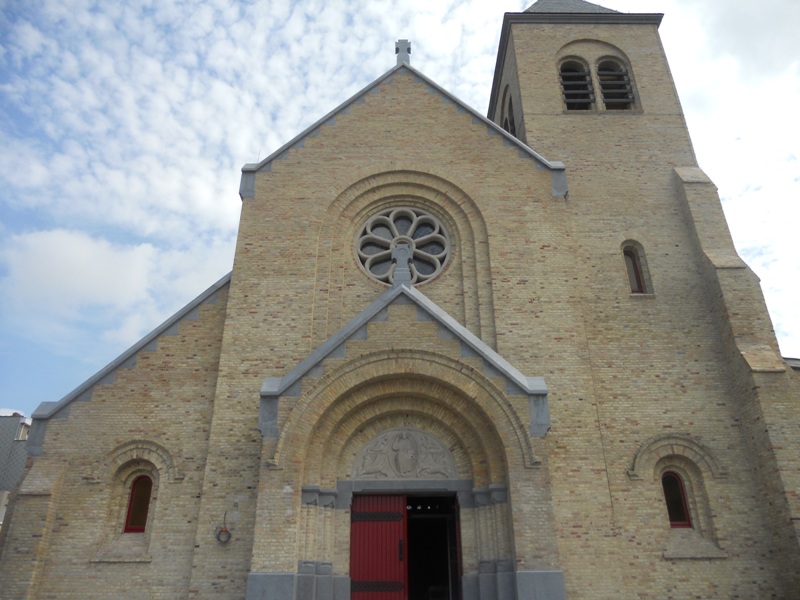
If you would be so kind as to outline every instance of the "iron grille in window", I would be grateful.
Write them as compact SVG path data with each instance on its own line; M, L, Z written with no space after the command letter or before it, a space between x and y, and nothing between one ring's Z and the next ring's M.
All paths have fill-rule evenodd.
M597 73L600 84L604 105L607 110L626 110L632 107L633 103L633 92L629 76L625 67L617 63L610 61L604 61L598 67Z
M570 61L561 65L560 70L560 76L564 101L568 110L587 110L591 109L594 99L590 74L586 68L578 62Z

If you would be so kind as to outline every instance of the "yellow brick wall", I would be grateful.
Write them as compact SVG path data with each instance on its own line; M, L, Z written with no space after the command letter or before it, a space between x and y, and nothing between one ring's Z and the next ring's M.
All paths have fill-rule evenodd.
M544 374L550 386L554 427L547 439L560 550L569 596L616 597L624 580L628 594L649 597L789 596L787 590L797 589L798 554L796 529L790 515L797 515L797 490L798 439L783 424L797 421L800 414L788 391L788 372L752 375L749 367L780 364L774 334L752 273L736 256L714 188L697 169L680 108L654 26L632 25L595 26L522 24L512 28L529 144L550 158L566 162L570 194L560 207L564 235L559 244L572 263L565 267L560 303L573 308L572 318L551 312L543 321L553 330L528 346L547 350L531 357L530 371ZM634 482L626 475L634 455L647 439L668 432L683 432L709 447L729 471L725 480L707 477L703 480L717 540L729 558L700 560L665 560L662 555L670 540L659 483L654 476ZM602 55L625 56L632 66L639 105L632 111L564 111L556 62L564 54L584 56L592 67ZM629 238L642 243L655 293L647 296L629 295L620 245ZM497 329L501 340L507 313L514 310L513 298L498 304ZM674 167L690 167L686 176L696 190L689 195ZM767 433L763 430L762 406L775 416ZM522 347L500 346L505 355L516 357L526 352ZM756 392L759 378L770 380L770 393ZM741 353L749 343L757 348L748 364ZM555 285L549 272L538 278ZM531 219L532 237L541 233ZM768 557L779 546L778 560Z
M134 362L115 370L113 378L92 387L90 395L77 400L48 421L42 455L37 457L21 483L14 509L15 513L3 547L0 587L7 598L94 598L123 597L146 590L152 598L185 598L191 568L198 511L208 447L211 411L228 289L218 291L216 302L199 306L196 318L183 319L174 330L158 337L157 346L137 352ZM159 466L145 535L132 535L149 543L130 544L120 536L127 506L127 491L123 489L117 473L132 462ZM31 591L27 597L18 585L25 580Z

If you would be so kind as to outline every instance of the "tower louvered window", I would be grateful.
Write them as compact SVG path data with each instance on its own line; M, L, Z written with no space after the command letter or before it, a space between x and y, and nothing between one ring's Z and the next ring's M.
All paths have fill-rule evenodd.
M633 105L634 100L631 82L627 69L622 65L613 61L604 61L598 65L597 73L603 100L606 110L625 110L630 109Z
M560 68L560 77L564 101L568 110L590 110L594 101L591 78L589 71L580 63L575 61L570 61L562 64Z

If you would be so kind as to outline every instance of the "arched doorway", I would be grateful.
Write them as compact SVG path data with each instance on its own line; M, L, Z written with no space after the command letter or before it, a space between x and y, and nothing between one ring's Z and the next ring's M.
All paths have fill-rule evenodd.
M515 546L513 520L509 500L510 472L532 476L540 463L532 453L531 436L543 435L549 422L546 407L546 388L540 378L527 378L414 291L403 287L394 289L282 380L264 380L259 426L264 437L258 523L249 588L274 595L285 592L315 600L369 600L363 593L381 594L380 598L403 600L426 596L477 600L516 597ZM357 512L399 513L391 518L400 524L389 534L369 534L391 539L381 551L385 555L405 558L394 575L361 566L377 557L377 548L360 549L353 537L353 509ZM361 510L359 496L394 497L392 510ZM438 499L447 502L425 518L407 507ZM541 488L515 486L523 502L545 500ZM386 348L388 338L398 336L422 347ZM410 324L419 323L411 337L406 335ZM437 560L426 558L425 549L431 549ZM536 522L537 531L548 524Z
M352 468L353 487L363 491L352 495L350 537L350 574L352 600L426 600L432 598L447 600L460 600L461 554L457 467L450 450L435 436L420 429L399 428L381 432L367 443L356 455Z
M360 494L353 497L351 516L351 592L353 600L461 600L460 578L461 574L458 507L456 496L452 494L428 496L413 494L390 494L384 495Z

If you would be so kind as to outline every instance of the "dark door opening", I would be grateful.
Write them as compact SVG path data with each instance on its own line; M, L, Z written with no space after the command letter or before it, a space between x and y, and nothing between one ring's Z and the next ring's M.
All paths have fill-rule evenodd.
M358 495L353 497L351 532L351 599L356 600L461 600L458 516L458 508L455 496Z
M408 560L408 576L409 600L460 600L460 563L458 537L457 503L455 496L407 496L407 518L409 555Z

